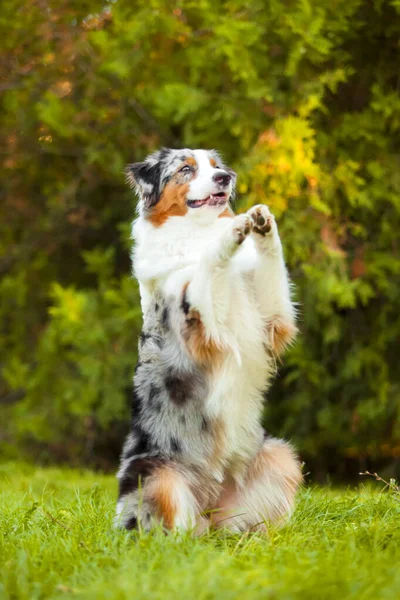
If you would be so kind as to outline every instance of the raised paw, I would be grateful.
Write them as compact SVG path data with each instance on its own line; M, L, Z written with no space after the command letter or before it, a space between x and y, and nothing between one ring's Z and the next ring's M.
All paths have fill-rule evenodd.
M267 206L261 204L253 207L247 213L252 220L253 224L253 232L260 235L265 236L272 231L275 224L275 220L273 215L270 212Z
M251 218L250 218L248 214L242 214L237 216L233 220L233 226L232 230L235 243L239 246L251 232L253 228L253 222Z
M217 248L217 252L212 254L222 261L229 260L235 253L246 238L251 233L253 226L253 222L248 214L241 214L234 217L227 226Z

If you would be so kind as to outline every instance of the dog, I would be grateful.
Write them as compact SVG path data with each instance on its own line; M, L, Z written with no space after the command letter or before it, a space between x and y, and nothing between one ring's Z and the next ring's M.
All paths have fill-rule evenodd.
M276 368L276 359L296 336L295 311L275 218L265 205L257 205L244 214L235 215L230 205L237 177L214 150L164 149L149 155L145 161L129 165L126 170L127 178L139 196L138 216L133 225L133 269L139 284L143 317L143 329L140 336L138 362L135 370L131 429L123 447L118 475L119 491L116 520L122 528L150 530L158 522L168 530L189 530L199 534L210 527L240 531L265 529L269 523L279 524L290 515L302 477L299 460L290 444L267 434L261 424L264 396Z

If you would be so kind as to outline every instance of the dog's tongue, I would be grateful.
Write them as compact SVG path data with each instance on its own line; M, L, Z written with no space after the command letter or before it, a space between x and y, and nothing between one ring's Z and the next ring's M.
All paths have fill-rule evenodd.
M207 198L203 200L192 200L190 201L190 205L193 207L198 207L208 203L209 198Z

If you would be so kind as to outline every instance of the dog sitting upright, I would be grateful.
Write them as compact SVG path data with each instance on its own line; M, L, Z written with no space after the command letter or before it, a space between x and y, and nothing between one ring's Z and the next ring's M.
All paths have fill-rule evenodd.
M119 472L119 496L116 522L130 530L139 526L147 530L159 521L168 529L191 529L198 533L210 525L238 531L265 528L267 522L280 522L292 510L296 491L302 478L298 459L288 442L267 436L261 425L264 394L276 364L276 358L296 335L295 317L281 245L275 220L265 205L255 206L246 213L235 216L229 205L235 182L235 173L225 166L216 151L161 149L142 162L127 166L127 177L139 195L139 216L132 227L135 244L133 258L134 272L139 282L143 315L143 328L139 344L139 358L135 372L131 431L124 445Z

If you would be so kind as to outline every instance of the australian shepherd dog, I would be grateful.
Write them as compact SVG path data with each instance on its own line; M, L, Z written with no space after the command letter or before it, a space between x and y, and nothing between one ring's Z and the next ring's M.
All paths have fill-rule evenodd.
M142 162L129 165L125 173L139 195L138 216L133 225L134 250L133 255L134 274L139 281L143 319L138 361L135 371L131 428L123 448L118 476L119 482L117 521L122 527L148 530L157 522L167 529L191 530L199 534L208 527L227 528L233 531L257 530L282 521L290 514L302 476L299 461L291 445L266 433L262 426L263 402L268 385L276 369L276 359L296 335L295 313L277 225L267 206L258 205L235 217L230 205L236 177L214 150L161 149Z

